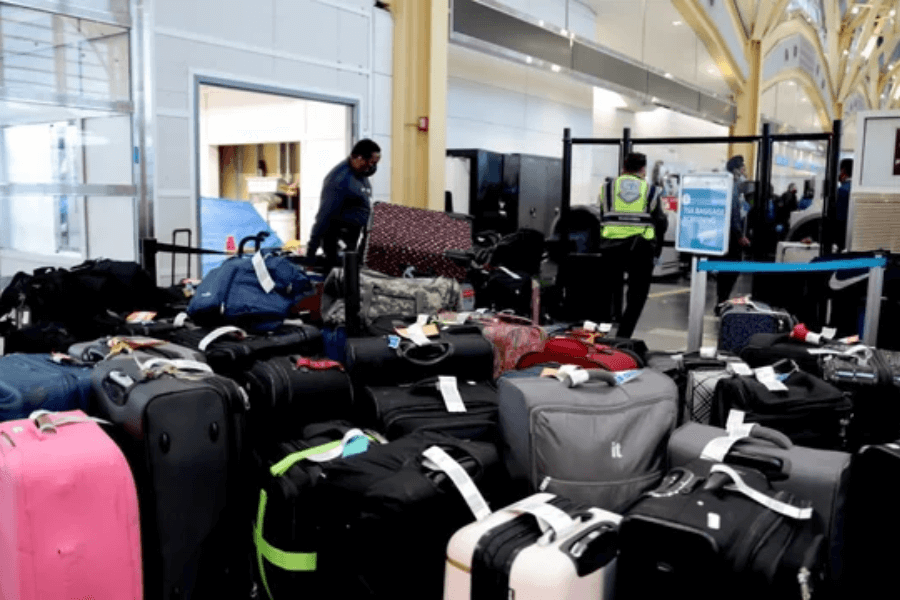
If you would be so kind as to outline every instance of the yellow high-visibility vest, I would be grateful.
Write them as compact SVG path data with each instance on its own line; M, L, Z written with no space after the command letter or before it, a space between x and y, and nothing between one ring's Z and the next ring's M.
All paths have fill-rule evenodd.
M606 198L606 207L609 212L618 213L650 213L648 203L650 186L648 182L633 175L626 174L615 179L612 202ZM605 239L622 239L641 234L647 240L655 240L655 228L649 225L627 224L609 224L602 226L601 237Z

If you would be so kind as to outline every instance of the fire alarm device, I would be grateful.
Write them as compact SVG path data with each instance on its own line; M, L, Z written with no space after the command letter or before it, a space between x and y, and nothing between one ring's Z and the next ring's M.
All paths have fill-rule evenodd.
M418 122L418 130L424 132L428 132L429 121L428 117L419 117Z

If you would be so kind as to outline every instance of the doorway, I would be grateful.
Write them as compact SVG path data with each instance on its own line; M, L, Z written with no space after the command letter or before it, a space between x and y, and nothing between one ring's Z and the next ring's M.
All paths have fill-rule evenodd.
M329 171L349 155L355 135L355 104L346 100L300 96L289 92L222 82L200 81L197 87L197 137L199 218L200 246L206 248L233 251L242 238L264 230L271 232L265 246L306 245L318 209L322 182ZM204 275L222 261L220 257L204 256L201 270Z

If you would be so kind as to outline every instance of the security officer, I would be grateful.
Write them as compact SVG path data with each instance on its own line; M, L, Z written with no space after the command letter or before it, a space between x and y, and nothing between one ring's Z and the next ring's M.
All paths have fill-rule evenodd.
M655 260L661 254L663 237L668 226L668 220L662 209L660 201L661 188L646 182L646 155L639 153L630 153L625 157L623 174L614 181L602 207L604 212L601 233L601 248L604 266L600 289L600 304L602 311L611 311L614 297L621 297L625 283L622 277L627 273L627 285L626 304L616 335L625 338L631 337L638 320L648 297Z

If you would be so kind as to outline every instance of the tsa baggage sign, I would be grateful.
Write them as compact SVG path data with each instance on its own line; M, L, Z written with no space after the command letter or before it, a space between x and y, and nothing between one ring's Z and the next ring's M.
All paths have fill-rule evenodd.
M711 255L723 255L727 253L729 241L733 176L729 173L691 173L683 175L680 199L678 206L678 220L676 250L683 252Z

